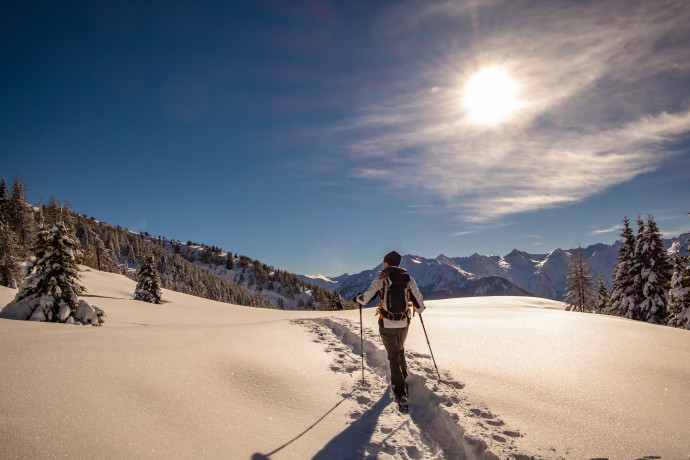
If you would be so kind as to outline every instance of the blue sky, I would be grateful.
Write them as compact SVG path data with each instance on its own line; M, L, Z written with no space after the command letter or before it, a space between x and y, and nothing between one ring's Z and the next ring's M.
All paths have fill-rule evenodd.
M355 1L83 1L68 2L4 2L0 8L0 172L10 183L18 173L33 204L54 196L78 212L137 231L212 244L294 273L335 275L372 268L391 250L428 257L508 253L514 248L537 253L617 240L622 217L652 214L663 232L673 236L690 230L690 14L690 3L679 1ZM510 81L510 102L498 82L488 89L492 98L480 105L505 108L499 117L479 120L468 98L468 83L487 69L497 69Z

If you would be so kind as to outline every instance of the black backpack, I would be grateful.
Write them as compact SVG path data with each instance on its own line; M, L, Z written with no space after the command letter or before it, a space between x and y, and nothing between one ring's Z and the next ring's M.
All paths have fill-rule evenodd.
M396 315L407 312L410 299L410 290L409 285L411 278L405 269L397 267L389 267L382 272L381 277L384 280L382 289L380 294L381 298L381 305L382 307L385 299L385 310Z

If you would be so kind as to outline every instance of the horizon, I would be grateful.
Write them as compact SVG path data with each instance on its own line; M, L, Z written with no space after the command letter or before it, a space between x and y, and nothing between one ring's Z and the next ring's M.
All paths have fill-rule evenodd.
M586 4L574 0L545 5L525 1L423 2L300 0L289 4L267 0L198 3L190 0L108 2L91 0L62 6L46 1L8 4L0 17L0 50L7 69L0 78L0 151L4 152L0 173L10 185L16 175L25 183L29 203L48 202L52 195L79 213L138 232L213 245L293 273L332 276L371 269L392 249L404 254L505 255L514 249L535 254L618 240L623 217L653 216L665 238L690 232L690 67L688 60L690 5L681 0L654 2L611 0Z

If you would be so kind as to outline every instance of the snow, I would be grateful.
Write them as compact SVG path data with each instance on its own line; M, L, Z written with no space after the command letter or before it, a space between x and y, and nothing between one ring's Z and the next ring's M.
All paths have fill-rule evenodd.
M314 279L318 279L323 281L334 282L324 275L320 274L316 274L318 275L305 275L306 277Z
M307 312L255 309L230 305L163 290L163 305L132 300L136 282L119 275L88 270L80 274L89 293L78 296L108 314L100 328L0 319L0 457L5 458L319 458L509 458L519 454L545 458L637 458L648 456L687 458L690 453L687 409L690 405L690 332L607 316L562 311L563 303L536 298L498 297L428 301L423 320L444 382L439 385L419 318L415 316L407 341L411 414L400 415L390 400L386 357L377 334L374 310L363 310L365 363L363 387L360 348L359 311ZM17 291L0 287L0 305L10 303Z

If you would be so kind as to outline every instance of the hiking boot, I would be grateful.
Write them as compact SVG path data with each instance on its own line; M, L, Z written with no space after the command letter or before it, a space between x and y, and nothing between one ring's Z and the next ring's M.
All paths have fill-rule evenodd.
M407 413L409 412L409 408L407 398L406 396L399 396L395 398L398 405L398 408L401 413Z

